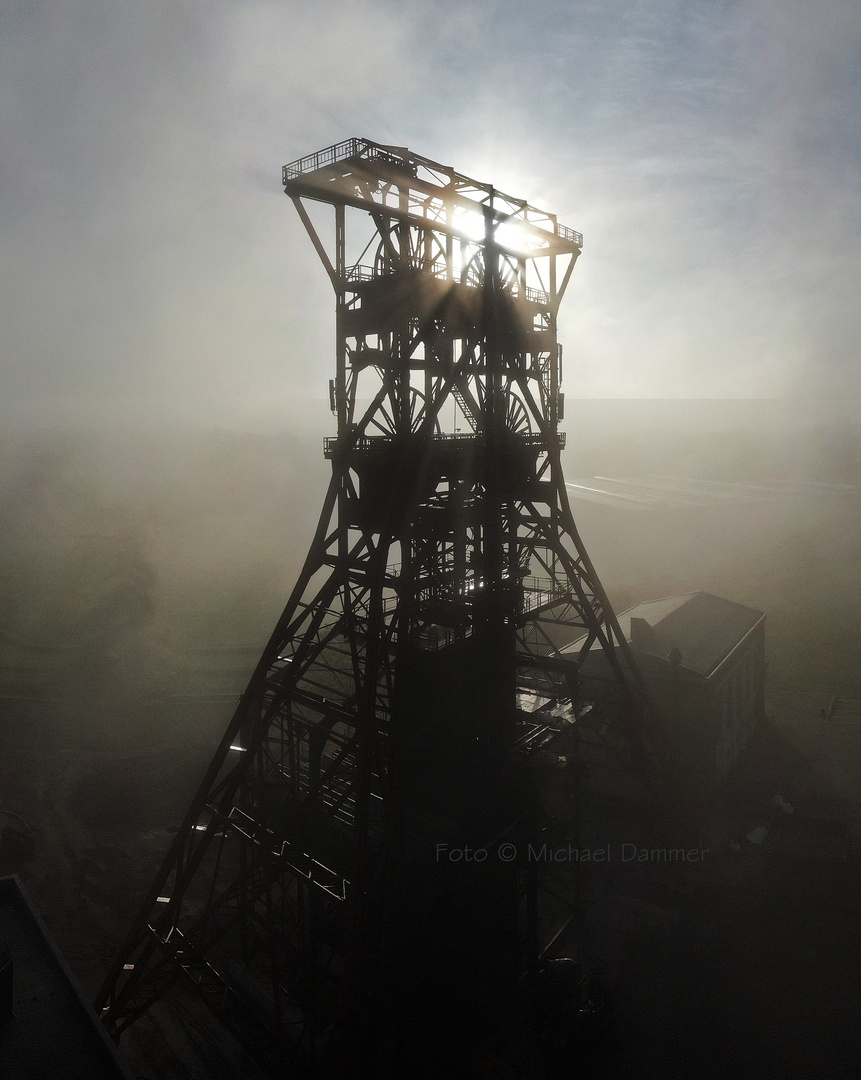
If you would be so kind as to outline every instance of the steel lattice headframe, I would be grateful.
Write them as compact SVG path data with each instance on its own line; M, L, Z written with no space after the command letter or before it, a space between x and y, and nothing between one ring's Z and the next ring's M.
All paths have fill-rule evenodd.
M316 533L299 580L96 1004L110 1029L120 1034L177 980L191 985L270 1072L356 1075L363 1060L370 1075L396 1075L405 1039L397 1012L429 1007L437 1027L469 1009L474 1024L497 1002L493 991L555 954L576 911L571 898L546 889L536 866L494 863L467 876L439 866L439 850L518 839L537 826L524 762L541 747L578 737L583 754L641 754L650 713L648 694L571 518L560 465L562 400L556 314L582 246L582 236L526 203L401 148L354 138L284 167L283 181L331 281L336 299L336 373L329 390L338 433L324 445L333 472ZM604 675L587 685L582 660L603 649ZM335 212L326 242L313 218L324 210ZM447 949L462 958L451 964L434 957Z

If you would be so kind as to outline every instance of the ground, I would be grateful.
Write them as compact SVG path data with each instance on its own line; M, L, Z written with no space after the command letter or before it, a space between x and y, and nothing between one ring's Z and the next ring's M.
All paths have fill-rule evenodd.
M775 502L742 501L719 508L658 508L638 514L575 505L586 543L617 607L690 589L704 589L768 612L768 716L702 824L705 857L695 865L619 875L594 902L595 952L616 1000L616 1034L598 1059L573 1065L570 1074L612 1077L846 1077L861 1054L861 723L847 700L861 698L861 507L854 495ZM250 497L243 464L221 435L217 441L218 469L202 453L155 495L138 477L135 501L92 481L93 470L41 459L4 503L11 541L4 548L0 579L0 809L18 816L0 822L31 834L34 851L0 854L1 870L18 872L88 996L93 997L202 774L301 560L321 492L267 484L276 447L238 441L258 488ZM242 1073L228 1042L214 1044L204 1019L190 1006L178 1015L155 1009L121 1044L134 1074L152 1080L227 1080ZM100 548L86 539L94 533L123 540ZM216 498L226 459L231 468L229 489ZM760 824L768 828L761 845L745 838ZM716 477L747 482L756 477L717 471Z
M620 1010L617 1039L603 1076L845 1077L852 1074L861 1048L858 1002L861 985L861 882L859 730L837 730L819 718L820 700L814 695L770 702L769 718L755 735L718 807L707 816L704 843L709 852L700 863L653 875L631 904L615 988ZM767 837L760 845L745 839L760 824L768 827ZM777 794L793 813L773 804Z
M616 943L608 976L616 1005L616 1033L608 1055L600 1057L600 1076L846 1077L861 1052L861 1025L857 1024L861 977L861 728L838 727L820 718L821 700L815 694L770 701L769 717L745 752L731 788L707 819L706 854L698 865L651 868L647 875L620 874L614 896L597 922L609 923ZM99 743L99 749L44 726L40 738L25 746L8 722L2 733L0 780L5 802L25 818L35 838L35 857L3 866L20 874L89 997L93 997L211 751L207 741L169 746ZM161 1013L147 1020L122 1047L138 1075L152 1079L230 1076L205 1059L206 1038L196 1039L194 1011L186 1011L183 1031ZM763 844L752 844L745 836L763 823L769 832ZM772 803L776 794L794 809L791 814Z

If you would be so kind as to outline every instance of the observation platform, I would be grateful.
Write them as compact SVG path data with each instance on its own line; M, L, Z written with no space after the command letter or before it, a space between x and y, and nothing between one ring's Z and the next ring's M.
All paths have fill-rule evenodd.
M345 333L359 335L397 330L407 318L423 323L433 318L439 319L449 333L465 337L480 324L485 300L482 280L473 276L471 267L453 268L451 274L438 262L424 266L392 267L382 271L363 266L351 267L347 272L346 292L353 296L342 311L342 328ZM543 340L535 331L552 310L552 299L549 293L522 283L514 277L502 277L498 282L496 317L500 336L515 342L517 350L531 351L542 346Z
M418 443L418 437L405 439L395 436L380 435L376 436L360 436L345 443L337 436L324 437L324 458L331 459L338 454L339 449L344 449L352 455L356 453L366 456L385 456L393 452L400 454L411 444ZM423 442L423 453L425 447L435 456L447 461L465 456L473 456L479 453L486 442L484 435L468 433L435 433ZM504 432L506 445L516 449L541 451L550 449L551 443L542 433ZM551 444L561 450L566 446L566 433L557 432Z
M440 200L442 204L473 212L487 206L498 224L513 221L528 237L528 257L579 251L583 245L583 234L557 222L555 216L542 211L523 200L510 196L438 162L412 152L408 148L376 143L364 138L353 137L296 160L282 167L282 181L286 193L364 208L374 204L375 198L384 197L387 185L408 187L425 197L424 213L405 211L394 205L385 206L386 215L431 227L469 241L476 241L475 235L429 213L428 201Z

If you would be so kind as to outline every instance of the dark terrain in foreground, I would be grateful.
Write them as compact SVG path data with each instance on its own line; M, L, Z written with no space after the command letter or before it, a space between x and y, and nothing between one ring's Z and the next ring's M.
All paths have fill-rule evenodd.
M626 416L598 454L604 416L583 415L579 441L569 438L569 478L663 475L709 478L739 485L739 498L703 506L663 503L627 512L601 503L573 503L584 539L617 608L662 595L702 588L768 612L767 717L703 825L703 861L677 866L616 865L591 895L595 956L612 988L617 1019L610 1045L570 1074L610 1077L845 1077L854 1074L861 1047L861 711L861 550L858 430L844 422L797 431L775 424L765 440L748 413L708 425L680 421L661 437L644 408L635 423ZM8 438L2 483L4 540L0 565L0 809L23 817L35 841L32 858L5 857L0 872L18 872L89 997L94 994L178 823L302 561L326 480L317 442L219 434L153 451L145 437L123 457L86 438ZM179 1014L159 1006L121 1044L135 1074L155 1080L238 1076L228 1043L213 1043L205 1017L193 1007ZM752 489L773 478L847 485L843 490L764 499ZM768 827L761 845L745 839L760 824Z

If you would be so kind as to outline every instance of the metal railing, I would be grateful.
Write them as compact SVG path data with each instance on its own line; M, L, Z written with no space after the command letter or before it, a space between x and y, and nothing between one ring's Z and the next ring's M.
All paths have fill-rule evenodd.
M391 267L382 272L371 266L360 264L356 264L347 268L345 272L345 277L348 282L368 281L391 276L401 271L401 268ZM417 267L408 267L407 269L419 271L430 274L437 278L444 279L447 273L447 268L444 261L437 260Z
M550 303L550 295L544 291L531 287L524 288L524 298L543 307L548 307ZM512 289L514 295L518 295L519 287Z
M513 297L524 299L545 308L550 306L550 294L534 287L524 287L516 280L500 281L501 287ZM362 264L355 264L345 270L345 278L347 282L367 282L389 278L401 272L401 268L392 267L382 272L373 267ZM447 279L447 267L444 261L437 260L431 263L407 269L429 274L440 280ZM460 284L470 288L482 288L481 282L472 282L462 277Z
M343 443L337 435L324 437L324 456L327 460L342 445L348 446L351 451L384 452L389 447L400 443L399 438L393 434L382 434L371 436L361 436ZM480 434L443 432L433 434L429 441L436 444L448 443L477 444L481 439ZM517 444L521 446L533 446L541 448L551 442L540 432L517 433ZM555 438L556 443L560 449L564 449L566 442L565 432L557 432L551 439Z
M579 232L561 224L557 223L555 226L555 231L556 235L563 239L567 240L582 247L583 243L583 235Z
M312 172L345 159L358 156L361 141L356 138L352 138L323 149L310 155L303 157L283 166L282 175L284 183L307 173Z
M566 584L555 584L550 578L527 577L523 579L524 590L522 611L526 613L554 602L564 597L569 590Z
M282 171L282 181L285 185L290 181L343 161L358 158L388 162L411 171L410 163L406 162L398 155L360 138L353 137L296 160L283 166ZM582 247L583 239L582 233L556 222L553 228L556 236Z
M328 147L283 166L282 177L284 184L301 176L340 162L361 157L367 160L380 160L406 167L406 163L399 157L362 139L354 137Z

